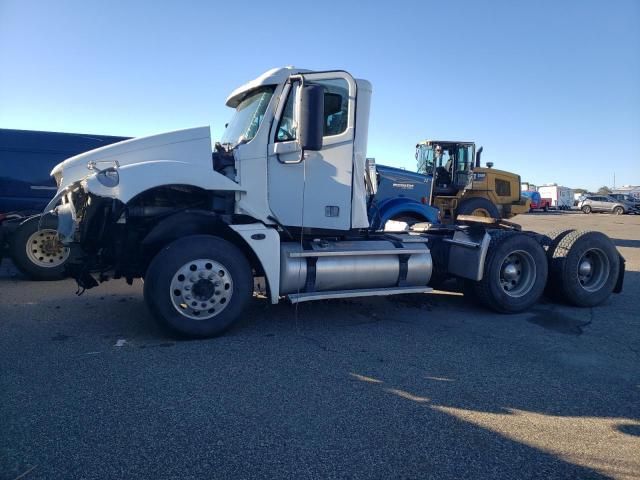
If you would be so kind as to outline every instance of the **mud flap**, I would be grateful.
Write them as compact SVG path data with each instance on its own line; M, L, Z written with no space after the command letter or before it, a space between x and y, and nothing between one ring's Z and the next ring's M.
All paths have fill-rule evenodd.
M614 286L613 292L617 294L622 292L623 284L624 281L625 267L626 262L623 256L619 254L619 265L620 265L619 269L618 276L615 287Z

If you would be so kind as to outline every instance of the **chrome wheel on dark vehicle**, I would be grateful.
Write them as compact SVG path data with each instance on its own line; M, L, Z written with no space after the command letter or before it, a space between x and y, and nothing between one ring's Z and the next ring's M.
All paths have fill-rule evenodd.
M16 267L24 274L32 280L57 280L65 277L65 266L72 252L70 247L61 243L55 230L39 228L40 215L29 218L21 223L13 234L9 245L11 257Z
M27 256L32 263L38 267L47 268L57 267L63 264L69 258L70 249L61 243L55 230L45 229L37 231L30 235L25 244L25 251Z

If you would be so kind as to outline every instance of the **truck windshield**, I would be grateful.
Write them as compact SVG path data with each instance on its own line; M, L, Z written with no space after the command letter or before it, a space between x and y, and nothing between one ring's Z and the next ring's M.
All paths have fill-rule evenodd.
M241 143L245 143L251 140L256 134L263 118L268 105L275 89L275 86L266 86L252 91L239 103L233 116L228 124L222 136L220 143L224 145L230 145L232 148Z

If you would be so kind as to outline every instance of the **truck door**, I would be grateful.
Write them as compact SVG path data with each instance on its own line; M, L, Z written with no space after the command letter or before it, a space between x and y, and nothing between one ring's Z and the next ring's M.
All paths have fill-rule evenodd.
M295 80L285 85L272 127L268 148L268 195L270 208L280 222L287 226L347 230L351 228L351 208L353 173L353 145L355 126L355 110L356 82L347 72L325 72L304 75L304 84L315 83L325 87L325 106L323 148L319 151L307 151L302 159L298 138L298 104L300 97L301 80Z

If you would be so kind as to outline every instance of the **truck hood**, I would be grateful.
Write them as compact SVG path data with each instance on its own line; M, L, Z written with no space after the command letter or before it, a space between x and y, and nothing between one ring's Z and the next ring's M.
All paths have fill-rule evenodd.
M86 152L67 159L55 166L50 175L56 179L59 192L68 186L95 173L96 169L100 170L115 166L123 166L158 160L171 160L185 162L195 166L211 168L211 147L210 130L208 126L174 131L145 137L130 139ZM95 165L95 169L88 166Z

